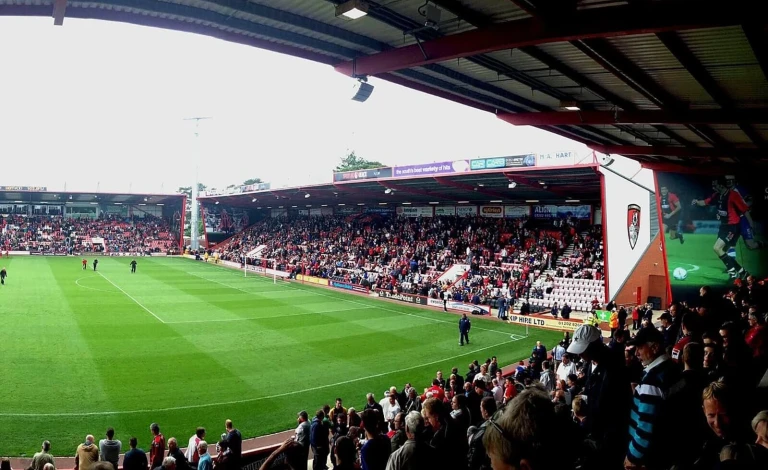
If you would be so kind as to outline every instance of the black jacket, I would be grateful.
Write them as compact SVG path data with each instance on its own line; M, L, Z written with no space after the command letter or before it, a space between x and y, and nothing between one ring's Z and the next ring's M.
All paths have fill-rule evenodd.
M469 446L467 456L469 470L491 470L491 463L483 444L483 438L489 422L485 421L472 436L469 441Z

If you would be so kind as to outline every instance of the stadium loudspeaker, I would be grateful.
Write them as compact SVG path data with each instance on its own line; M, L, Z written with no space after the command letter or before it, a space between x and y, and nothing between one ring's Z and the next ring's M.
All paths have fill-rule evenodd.
M370 96L374 88L373 86L365 82L359 81L354 87L355 94L352 98L352 100L360 102L365 102Z

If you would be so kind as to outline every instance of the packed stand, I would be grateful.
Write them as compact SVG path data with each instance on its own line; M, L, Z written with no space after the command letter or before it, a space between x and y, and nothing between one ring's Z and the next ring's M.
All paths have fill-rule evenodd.
M114 216L102 216L96 219L86 218L72 218L60 216L35 216L11 215L0 219L0 247L5 251L23 251L58 254L68 254L93 252L104 253L166 253L178 246L177 237L173 232L167 220L147 215L141 218L125 218ZM98 243L97 239L102 239L104 243Z
M496 306L500 296L506 295L513 299L536 295L547 271L554 272L558 258L568 246L578 240L585 251L592 243L583 240L574 221L555 221L557 226L507 219L445 217L427 218L393 218L377 215L345 216L332 216L267 219L238 234L216 248L223 260L242 262L245 255L250 253L247 263L258 264L268 260L294 275L303 274L359 284L367 287L440 298L447 289L451 299L478 304ZM602 260L581 253L566 274L572 277L595 275L582 273L576 268L585 265L592 269ZM468 269L458 278L437 280L445 271L457 263L468 264Z

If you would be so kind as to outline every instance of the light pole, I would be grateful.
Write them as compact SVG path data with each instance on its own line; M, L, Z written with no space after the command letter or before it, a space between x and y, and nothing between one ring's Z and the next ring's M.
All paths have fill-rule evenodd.
M198 194L199 180L198 182L199 172L199 167L201 152L200 146L198 138L200 133L199 126L201 120L205 120L212 119L212 117L194 117L183 119L186 121L195 121L195 127L194 131L195 139L195 175L194 182L191 193L191 218L190 222L191 234L191 250L199 250L198 218L199 214Z

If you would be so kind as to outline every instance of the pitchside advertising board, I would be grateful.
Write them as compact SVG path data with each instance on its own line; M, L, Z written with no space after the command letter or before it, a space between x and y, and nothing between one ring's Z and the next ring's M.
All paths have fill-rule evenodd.
M661 229L665 235L666 258L673 298L683 300L695 297L700 287L705 284L722 291L733 284L733 280L727 272L726 262L734 261L748 272L759 278L768 277L768 250L759 247L765 240L766 222L768 218L768 187L761 175L727 174L707 176L678 173L657 172L656 176L659 189L658 203L662 214L660 221ZM717 205L721 198L741 199L749 209L749 218L733 206L731 210L738 219L738 224L728 224L728 209L723 210ZM724 263L713 250L718 239L722 239L723 251L729 256ZM723 196L719 195L713 184L719 175L725 184ZM701 207L693 201L705 201Z
M377 290L376 293L378 297L418 305L427 305L427 298L415 295L407 294L400 294L382 290Z
M534 219L544 220L559 219L570 217L581 220L590 220L592 214L590 205L537 205L533 207L533 215Z
M432 206L426 207L419 207L403 206L401 207L397 207L396 213L400 216L409 217L433 217L434 213Z
M552 318L540 317L535 317L520 315L508 315L508 322L511 323L549 329L564 331L573 331L583 324L581 321L560 320Z
M630 275L651 244L651 203L655 196L653 189L637 183L641 179L646 179L642 172L648 172L652 174L651 170L643 169L637 174L638 180L624 176L601 166L600 170L604 177L605 205L603 209L604 222L603 226L606 231L608 247L607 254L608 296L611 300L621 291Z
M457 310L466 313L471 313L479 310L485 314L489 314L490 310L487 306L468 304L460 302L452 301L448 301L445 306L449 309ZM443 300L437 299L427 298L427 305L435 307L443 308L444 304Z

